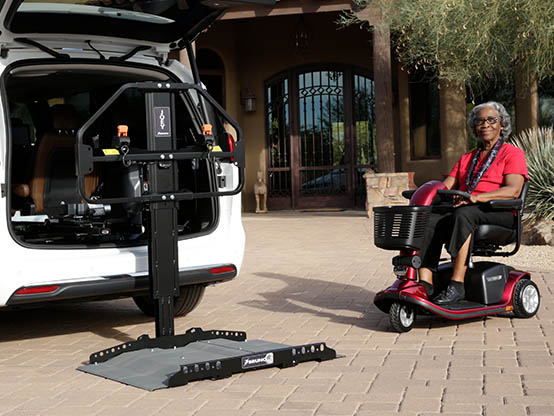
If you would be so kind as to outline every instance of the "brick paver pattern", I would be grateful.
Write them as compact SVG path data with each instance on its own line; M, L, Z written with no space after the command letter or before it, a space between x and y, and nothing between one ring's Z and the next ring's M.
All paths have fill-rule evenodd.
M508 315L458 322L420 315L411 333L398 334L391 331L388 318L373 305L373 295L393 282L391 259L396 253L377 249L373 244L372 222L360 210L338 213L275 213L244 216L247 244L243 269L234 281L208 288L200 306L189 315L176 319L176 333L182 333L189 328L245 330L249 338L293 344L323 341L345 357L321 363L311 362L286 369L268 369L241 374L223 380L194 382L178 388L149 392L76 371L92 352L154 332L153 321L141 314L130 299L49 306L45 308L20 311L0 311L0 415L88 416L147 415L180 416L249 415L438 415L554 415L554 318L552 270L543 270L539 263L531 273L542 294L540 310L536 317L527 320L513 319Z

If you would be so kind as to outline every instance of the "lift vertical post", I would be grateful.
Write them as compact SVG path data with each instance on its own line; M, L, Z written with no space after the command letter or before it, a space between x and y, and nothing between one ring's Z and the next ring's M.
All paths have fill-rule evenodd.
M160 156L160 161L156 163L150 163L148 167L148 180L150 192L157 194L167 194L162 202L150 202L148 255L151 295L157 304L155 325L156 331L156 337L174 336L174 297L179 296L178 255L178 240L177 203L173 194L177 188L177 164L173 162L173 156L172 152L176 147L174 111L174 95L168 92L147 92L145 96L146 106L147 138L148 151L164 152Z

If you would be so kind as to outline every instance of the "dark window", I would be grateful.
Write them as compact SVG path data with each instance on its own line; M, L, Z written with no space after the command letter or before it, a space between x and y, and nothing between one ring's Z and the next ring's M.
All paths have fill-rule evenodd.
M208 49L199 49L196 56L197 64L201 80L206 87L208 91L217 102L225 109L225 71L223 62L219 56L214 52Z
M440 157L441 150L440 143L440 116L439 97L438 82L416 81L411 79L409 84L410 100L411 126L411 150L413 159L430 158Z

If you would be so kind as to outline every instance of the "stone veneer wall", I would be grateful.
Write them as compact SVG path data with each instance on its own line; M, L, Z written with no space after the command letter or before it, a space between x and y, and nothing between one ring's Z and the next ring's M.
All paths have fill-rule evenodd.
M375 206L406 205L410 202L401 195L403 191L416 188L413 182L413 172L376 173L370 172L366 172L363 176L365 180L367 197L366 202L366 210L369 218L372 218L373 214L372 208Z

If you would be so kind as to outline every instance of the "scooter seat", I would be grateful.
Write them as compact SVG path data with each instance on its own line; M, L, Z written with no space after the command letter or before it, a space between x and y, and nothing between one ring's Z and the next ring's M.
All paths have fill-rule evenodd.
M484 243L488 243L497 244L503 246L514 242L516 238L516 229L508 228L496 225L489 224L479 225L474 235L475 239L475 244Z

